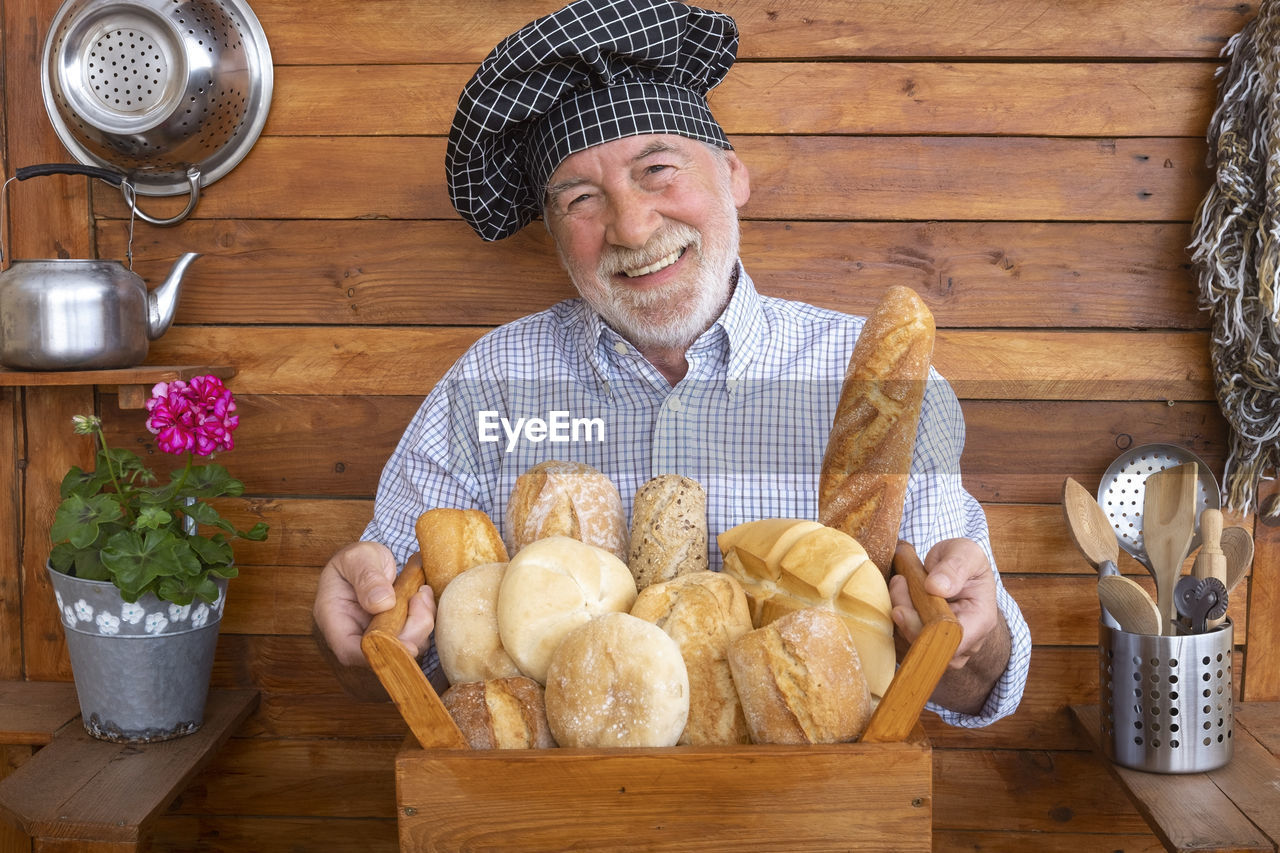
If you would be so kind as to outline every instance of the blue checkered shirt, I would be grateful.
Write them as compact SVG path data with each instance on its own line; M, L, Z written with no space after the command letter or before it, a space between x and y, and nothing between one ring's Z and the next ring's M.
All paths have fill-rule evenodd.
M737 523L771 517L817 518L817 488L823 455L849 357L864 320L802 303L759 295L742 269L724 314L687 350L688 373L675 387L580 299L569 300L486 333L446 374L422 404L382 473L373 517L363 537L386 544L401 564L417 549L414 523L425 509L441 506L482 509L508 538L505 509L516 478L534 464L551 459L582 461L608 474L620 490L628 518L636 489L656 475L675 472L700 482L707 492L711 568L722 564L714 537ZM984 511L962 486L959 462L964 440L964 420L951 386L935 373L926 388L900 533L923 556L936 542L962 536L977 541L995 566ZM930 705L949 724L970 727L984 726L1016 710L1026 682L1031 646L1027 623L997 574L997 598L1014 640L1010 664L979 715L961 714ZM521 417L542 423L532 430L514 429ZM433 649L426 667L437 665Z

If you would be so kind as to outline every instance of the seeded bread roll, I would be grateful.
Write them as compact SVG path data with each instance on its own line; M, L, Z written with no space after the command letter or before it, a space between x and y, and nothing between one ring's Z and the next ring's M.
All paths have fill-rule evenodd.
M842 621L830 610L810 608L793 612L764 627L740 636L729 646L728 659L753 742L787 744L835 743L854 740L860 736L871 716L871 699L851 638Z
M710 569L707 546L706 496L702 486L694 480L675 474L664 474L649 480L636 493L633 504L629 555L627 561L639 589L686 574Z
M686 666L674 640L654 624L625 613L611 613L596 618L572 630L557 648L549 666L545 694L547 717L553 735L562 747L663 747L675 745L686 725L689 711L689 684Z
M935 330L933 316L914 291L904 286L891 286L870 315L856 343L850 359L824 457L819 484L819 521L855 537L887 578L898 539L913 448L934 344Z
M546 720L543 690L535 681L522 676L455 684L442 695L442 701L472 749L506 749L551 748L557 746Z
M653 585L641 591L631 611L632 615L657 625L677 642L688 672L690 704L688 722L677 743L684 745L719 745L749 743L750 739L740 702L729 670L727 652L730 642L753 628L745 594L736 580L727 574L703 570Z
M624 563L608 551L567 537L557 536L534 541L517 552L508 565L499 588L497 608L499 633L503 646L525 675L545 684L547 668L557 646L570 630L602 614L629 611L637 595L633 578Z
M755 627L760 628L791 612L814 606L834 611L844 622L858 651L863 672L873 697L881 697L894 676L896 658L887 581L858 542L842 532L805 519L767 519L741 524L722 533L717 540L724 557L724 572L739 581L747 595Z
M434 508L422 513L415 523L415 531L422 558L425 577L438 603L447 584L455 577L468 569L482 564L507 561L508 555L500 534L487 514L476 509Z
M498 629L497 612L498 591L506 568L506 563L489 563L469 569L456 577L446 588L438 600L434 636L441 667L451 684L520 676L520 670L502 645Z
M508 507L508 519L513 553L532 542L552 536L566 536L606 550L623 560L627 558L627 528L621 497L615 484L603 472L583 463L552 460L535 465L520 475L514 485Z

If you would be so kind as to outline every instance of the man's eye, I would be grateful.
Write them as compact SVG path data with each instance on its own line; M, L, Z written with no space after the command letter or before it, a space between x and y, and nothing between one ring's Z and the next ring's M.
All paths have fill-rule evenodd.
M567 209L571 209L590 200L590 194L583 193L571 199L566 206Z

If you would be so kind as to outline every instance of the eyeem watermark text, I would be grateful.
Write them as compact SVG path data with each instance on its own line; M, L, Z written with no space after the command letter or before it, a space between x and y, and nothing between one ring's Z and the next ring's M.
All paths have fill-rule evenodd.
M520 439L538 444L543 441L558 442L599 442L604 440L604 422L602 418L572 418L567 411L554 410L549 412L546 418L518 418L514 424L494 410L478 411L477 420L478 439L482 442L499 442L504 434L506 436L506 453L511 453Z

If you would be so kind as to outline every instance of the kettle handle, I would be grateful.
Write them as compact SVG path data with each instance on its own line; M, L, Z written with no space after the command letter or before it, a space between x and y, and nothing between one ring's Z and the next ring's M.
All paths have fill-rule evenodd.
M21 167L15 170L14 177L21 182L34 177L62 174L71 175L81 175L102 180L115 187L120 187L126 176L121 173L102 168L77 164L43 164Z

